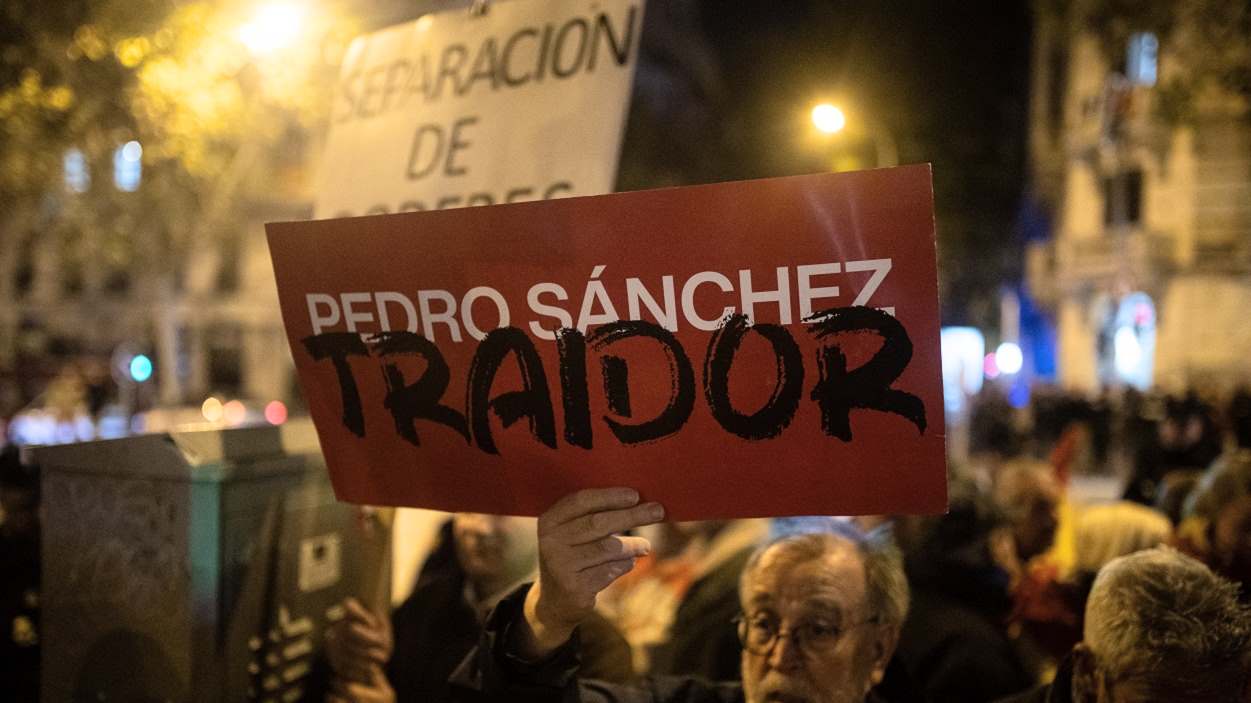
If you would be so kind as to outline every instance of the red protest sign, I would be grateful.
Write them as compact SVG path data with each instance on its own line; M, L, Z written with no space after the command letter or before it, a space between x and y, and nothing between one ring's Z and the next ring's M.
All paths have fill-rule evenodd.
M627 485L664 504L672 520L780 515L939 512L947 505L932 189L928 165L845 174L827 174L495 206L267 226L282 311L299 376L339 498L353 502L534 516L575 488Z

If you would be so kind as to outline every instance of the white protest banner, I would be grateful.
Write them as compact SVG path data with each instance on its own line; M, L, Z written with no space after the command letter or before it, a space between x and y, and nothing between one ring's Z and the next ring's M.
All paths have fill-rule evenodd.
M620 145L642 30L643 0L511 0L491 3L483 16L462 9L434 14L355 39L341 67L316 193L314 216L320 218L426 210L607 193L613 189ZM433 538L439 516L402 510L395 522L393 599L398 603L407 593L421 553Z
M441 209L611 192L642 28L643 0L516 0L494 3L480 16L461 10L428 15L412 22L358 38L349 48L339 77L317 190L314 217L323 218Z

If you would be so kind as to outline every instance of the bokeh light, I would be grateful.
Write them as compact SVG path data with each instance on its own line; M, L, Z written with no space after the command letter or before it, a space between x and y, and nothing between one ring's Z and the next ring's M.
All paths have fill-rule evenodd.
M1011 342L1004 342L996 349L995 357L999 371L1007 375L1012 375L1018 373L1023 368L1023 356L1021 348L1015 343Z
M305 16L305 11L301 6L291 3L272 3L260 7L250 22L241 27L238 32L238 38L253 54L264 55L291 46L299 35Z
M811 116L813 123L817 129L828 134L833 134L843 129L846 124L846 118L843 112L838 108L828 103L822 103L813 108Z
M264 411L264 415L267 421L273 425L281 425L288 419L288 410L283 402L275 400L267 404Z
M202 414L206 421L214 423L221 421L224 414L223 406L220 400L215 397L209 397L202 403L201 410Z
M153 364L150 358L143 354L137 354L130 360L129 367L129 372L131 379L138 383L143 383L151 378L153 371Z
M223 406L225 423L232 426L242 424L246 418L246 408L242 402L238 400L231 400Z

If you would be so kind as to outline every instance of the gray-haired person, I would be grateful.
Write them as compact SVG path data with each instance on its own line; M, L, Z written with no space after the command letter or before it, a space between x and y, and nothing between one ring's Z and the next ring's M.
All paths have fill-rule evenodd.
M689 677L655 677L630 687L577 679L577 624L593 610L597 593L630 569L633 561L651 548L645 539L622 535L626 530L663 519L659 504L639 504L638 494L630 489L582 490L558 502L539 519L540 573L537 583L503 600L490 617L478 649L452 678L498 700L615 703L861 703L881 700L870 691L881 678L893 653L908 603L908 589L899 553L888 541L871 538L849 526L844 534L814 534L785 537L763 547L747 563L740 584L741 616L737 624L742 645L742 682L715 684Z
M1248 679L1248 657L1251 644L1251 614L1238 600L1236 586L1214 574L1203 564L1172 549L1161 546L1112 560L1098 572L1087 604L1083 638L1050 686L1007 699L1000 703L1236 703L1246 700Z

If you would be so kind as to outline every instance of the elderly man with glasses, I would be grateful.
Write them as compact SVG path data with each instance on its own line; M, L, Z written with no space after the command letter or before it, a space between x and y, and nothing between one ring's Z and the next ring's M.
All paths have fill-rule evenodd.
M634 560L651 549L645 539L621 534L631 529L663 520L663 509L657 503L639 504L638 493L630 489L583 490L561 500L539 519L540 569L539 580L502 601L490 617L478 650L470 655L452 680L501 701L551 700L605 703L858 703L879 701L870 690L881 680L894 649L907 608L908 591L899 553L889 541L871 538L849 526L839 534L825 533L784 537L761 548L746 565L740 584L741 615L737 625L742 643L742 683L710 683L698 679L671 677L647 679L632 688L577 678L577 625L594 610L596 594L631 568Z

